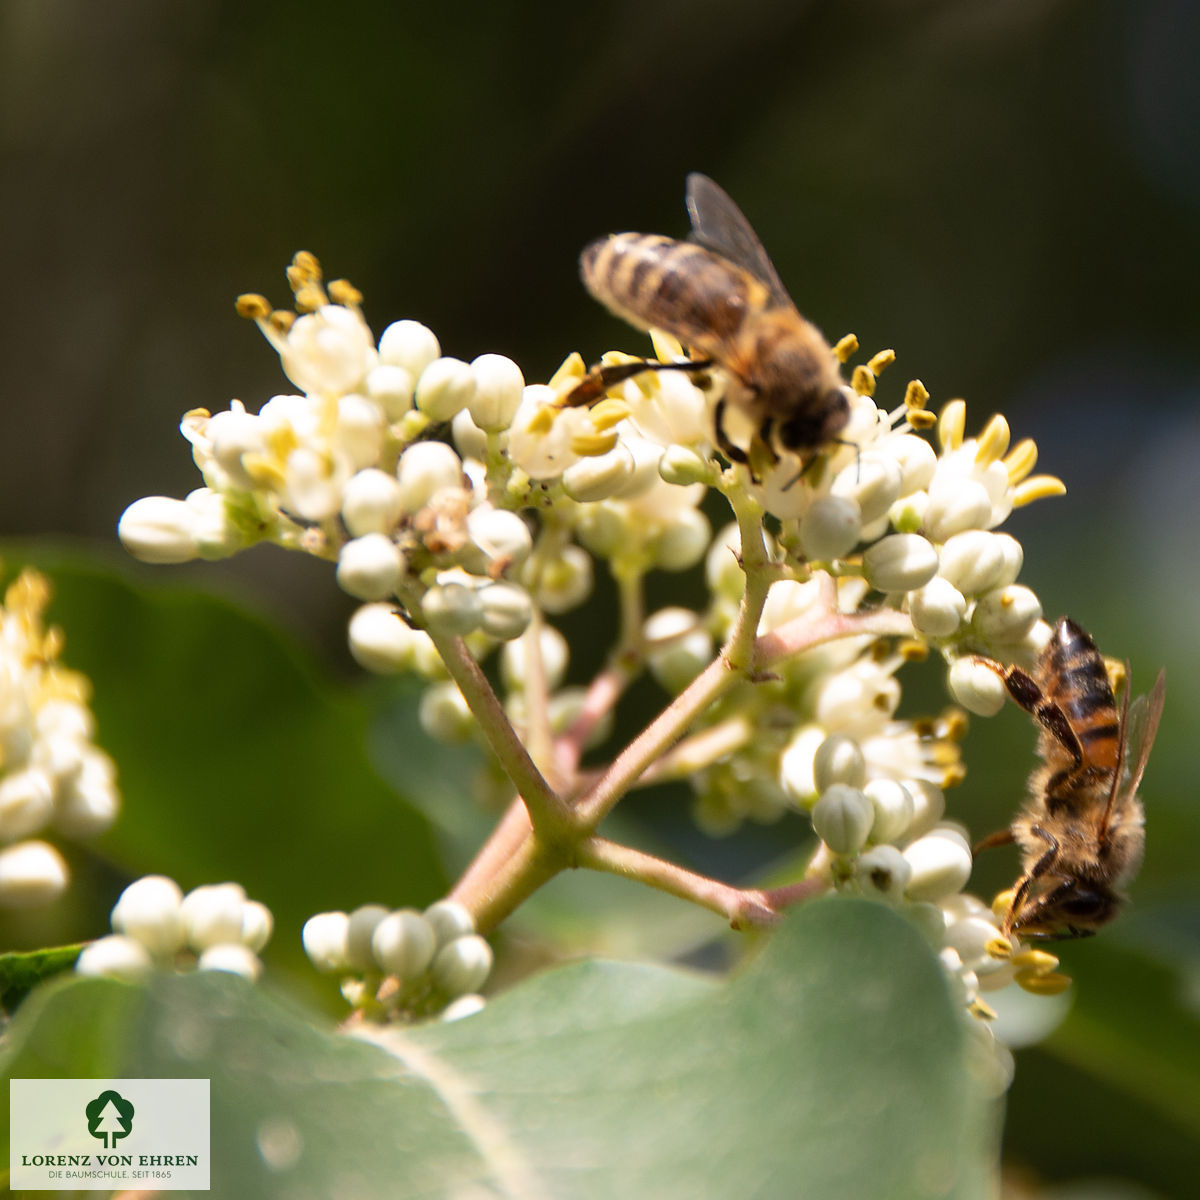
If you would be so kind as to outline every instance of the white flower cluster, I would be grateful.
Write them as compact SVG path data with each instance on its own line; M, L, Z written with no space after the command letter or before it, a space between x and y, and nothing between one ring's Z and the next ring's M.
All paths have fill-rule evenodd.
M166 876L146 876L127 886L111 913L112 934L94 941L83 950L75 964L77 973L135 980L146 977L154 968L171 970L194 963L199 970L224 970L256 981L262 969L258 954L270 939L274 919L265 905L247 898L244 888L235 883L199 886L185 896L176 882Z
M8 589L0 616L0 844L0 905L13 908L45 904L57 898L67 886L70 872L60 852L48 842L32 836L49 829L71 838L93 837L114 821L120 806L112 760L93 744L94 720L87 703L91 687L84 676L66 669L57 661L63 643L60 631L44 626L43 613L51 595L48 581L36 571L25 570Z
M442 900L420 913L413 909L389 910L381 905L364 905L350 913L329 911L310 918L303 928L303 943L307 954L318 970L343 976L342 993L360 1010L376 1019L415 1018L440 1012L444 1020L465 1017L483 1008L484 1000L478 993L490 973L493 960L490 945L476 933L472 915L457 902Z

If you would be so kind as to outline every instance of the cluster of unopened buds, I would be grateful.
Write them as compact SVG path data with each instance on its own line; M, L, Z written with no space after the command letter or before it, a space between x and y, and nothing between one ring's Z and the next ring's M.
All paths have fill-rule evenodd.
M94 720L88 705L90 690L88 679L58 662L64 638L58 629L44 624L44 611L50 599L50 585L39 572L26 568L7 589L0 615L0 845L0 906L16 908L43 905L59 897L69 882L69 869L60 851L49 841L33 836L50 832L72 838L88 838L103 832L114 821L120 806L112 760L93 743Z
M391 911L380 905L364 905L350 913L329 911L310 918L302 931L305 950L317 969L341 977L343 994L363 1017L375 1021L418 1018L438 1013L448 1021L473 1014L482 1008L485 1000L478 993L490 973L493 959L490 944L476 933L472 916L462 905L443 899L421 913L412 908Z
M854 367L844 388L850 416L838 439L805 463L769 452L739 466L718 456L712 418L722 371L646 371L616 385L594 404L573 406L567 398L587 372L576 354L545 384L528 384L512 360L490 353L468 362L445 356L429 328L405 319L372 336L350 284L324 283L314 258L299 254L289 271L297 312L274 310L262 296L241 297L239 310L259 324L297 390L249 411L236 400L225 413L189 412L182 425L205 484L185 499L145 497L125 511L119 533L130 552L154 563L225 557L263 540L333 560L339 585L363 603L349 623L350 649L368 670L416 672L429 683L420 714L427 733L446 741L478 737L495 750L507 789L551 781L560 797L579 797L603 771L580 770L582 752L602 741L615 702L635 675L648 670L689 714L634 774L619 774L623 790L672 779L691 784L698 821L714 834L798 808L809 813L820 844L807 869L807 886L869 895L906 911L927 930L972 1012L990 1014L979 993L1012 981L1045 993L1066 986L1051 956L1027 951L983 902L963 893L973 862L966 829L945 817L945 790L964 777L959 748L970 712L990 716L1004 704L1004 681L978 657L1030 665L1050 634L1037 596L1019 581L1022 545L998 529L1014 508L1064 490L1056 477L1033 474L1037 449L995 415L971 438L961 399L930 412L925 386L912 379L889 409L876 400L879 378L895 357L887 350ZM441 962L440 935L404 940L419 918L404 912L380 918L369 937L361 914L336 917L335 953L323 948L336 916L326 914L305 934L311 956L331 969L391 973L395 997ZM596 560L605 564L617 587L617 634L609 665L589 686L568 685L569 643L549 621L592 596ZM934 653L945 659L952 708L924 719L898 718L901 666ZM651 570L680 571L706 562L707 604L645 612L642 581ZM577 864L637 877L640 864L593 840ZM711 490L726 497L736 521L715 535L699 505ZM727 436L751 443L754 427L734 408L728 412ZM693 702L716 660L741 668ZM498 698L477 666L501 644ZM599 815L616 801L600 784L577 808ZM692 882L648 868L648 881L686 896ZM659 361L681 362L681 345L654 333ZM525 769L507 735L520 742L544 776ZM850 336L834 348L843 364L859 350ZM759 598L750 630L741 629L749 593ZM400 951L375 944L395 925ZM710 908L733 912L698 886Z
M90 943L80 954L75 967L78 974L135 980L144 978L156 969L171 971L192 968L230 972L254 981L262 971L258 954L270 940L274 918L264 904L248 899L244 889L237 883L201 885L185 895L175 880L154 874L136 880L123 891L111 913L112 934Z

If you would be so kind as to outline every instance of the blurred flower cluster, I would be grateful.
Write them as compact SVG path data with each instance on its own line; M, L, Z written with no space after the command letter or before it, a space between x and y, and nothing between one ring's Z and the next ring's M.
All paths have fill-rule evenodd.
M249 900L240 884L201 885L185 895L175 881L164 876L145 876L126 887L110 914L114 934L95 940L82 951L75 965L78 974L135 980L146 976L155 968L169 970L191 967L235 973L254 981L262 971L258 954L270 939L273 929L272 913L260 902Z
M113 762L93 744L94 720L88 705L91 685L83 675L65 668L59 661L64 638L58 629L44 624L44 611L50 599L50 585L39 572L26 568L7 589L0 615L0 844L0 906L25 907L49 903L67 887L70 872L62 855L52 844L33 835L52 832L71 838L86 838L102 832L113 822L120 807Z
M445 742L481 738L503 720L563 797L577 797L588 784L579 757L603 739L617 697L643 671L679 700L734 640L748 590L764 595L752 632L770 660L705 705L629 787L677 778L692 786L697 820L713 834L797 809L809 813L819 842L806 877L901 908L927 931L971 1012L990 1014L979 993L1013 981L1046 993L1066 986L1051 955L1031 958L984 902L964 893L973 864L966 828L946 816L945 790L964 777L960 748L969 712L990 716L1004 704L1004 682L976 656L1031 665L1050 633L1036 595L1019 581L1023 548L999 528L1014 508L1064 490L1056 477L1033 474L1037 449L1029 439L1012 444L1005 418L994 416L968 437L964 402L952 399L933 414L921 381L909 380L889 408L880 402L890 350L848 369L849 420L839 439L805 462L755 442L755 428L733 407L725 432L745 449L748 465L729 463L717 452L712 415L725 383L720 368L640 372L586 406L571 403L586 366L573 354L547 383L528 384L512 360L490 353L468 362L443 355L435 334L414 320L390 324L377 340L363 318L358 291L343 281L325 285L315 258L299 254L289 270L296 312L275 309L257 294L238 301L277 351L296 392L270 398L254 413L235 400L225 412L192 411L182 422L204 485L182 500L148 496L125 511L119 533L130 552L153 563L228 556L262 540L330 559L342 589L363 603L349 624L350 649L365 668L379 672L414 671L428 681L420 716L428 734ZM380 913L368 936L362 915L326 914L305 934L311 956L326 966L424 979L446 952L438 937L398 935L402 970L376 942L385 928L417 929L415 913ZM571 648L552 620L593 596L599 563L616 582L616 631L608 668L588 686L568 684ZM902 666L934 654L944 659L950 708L924 718L899 717ZM651 570L678 572L704 564L708 590L704 605L646 611L643 581ZM480 663L499 647L497 710L464 695L466 674L447 667L458 646ZM825 618L892 614L887 632L842 630L813 645L798 636ZM715 534L700 504L714 491L725 498L737 521ZM679 366L684 348L655 332L657 360ZM850 336L835 347L843 365L859 352Z

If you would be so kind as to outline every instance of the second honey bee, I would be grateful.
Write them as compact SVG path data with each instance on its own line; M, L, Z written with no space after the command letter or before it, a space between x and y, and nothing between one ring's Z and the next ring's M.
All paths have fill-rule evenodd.
M981 847L1017 842L1022 852L1022 875L1014 886L1003 929L1030 938L1070 938L1090 935L1114 917L1124 899L1119 889L1138 870L1144 849L1143 808L1137 792L1158 727L1165 695L1164 672L1160 673L1151 692L1130 706L1127 680L1123 705L1119 710L1103 658L1089 634L1068 617L1060 618L1032 673L987 662L1003 679L1012 698L1040 724L1039 755L1043 762L1031 773L1027 804L1010 828L986 838Z
M848 422L849 408L834 353L818 329L797 311L756 234L739 208L715 182L695 172L687 178L687 205L693 230L688 241L637 233L616 233L587 245L581 256L582 281L596 299L637 329L664 329L701 357L697 360L672 365L641 360L599 368L583 380L566 399L567 404L587 403L616 383L647 370L721 368L729 381L713 415L717 445L731 461L748 463L747 451L730 440L723 425L727 405L740 410L753 421L760 441L773 461L781 449L807 458L838 435Z

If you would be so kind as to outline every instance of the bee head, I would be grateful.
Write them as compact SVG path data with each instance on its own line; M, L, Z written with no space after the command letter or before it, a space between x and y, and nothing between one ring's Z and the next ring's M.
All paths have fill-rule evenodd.
M1012 928L1018 935L1033 940L1064 940L1090 936L1113 919L1121 904L1121 896L1100 885L1088 885L1069 879L1042 896L1031 899L1016 916Z
M834 440L845 426L849 417L849 406L845 394L839 386L824 392L806 397L786 418L777 423L777 434L780 445L789 450L798 451L812 450Z

